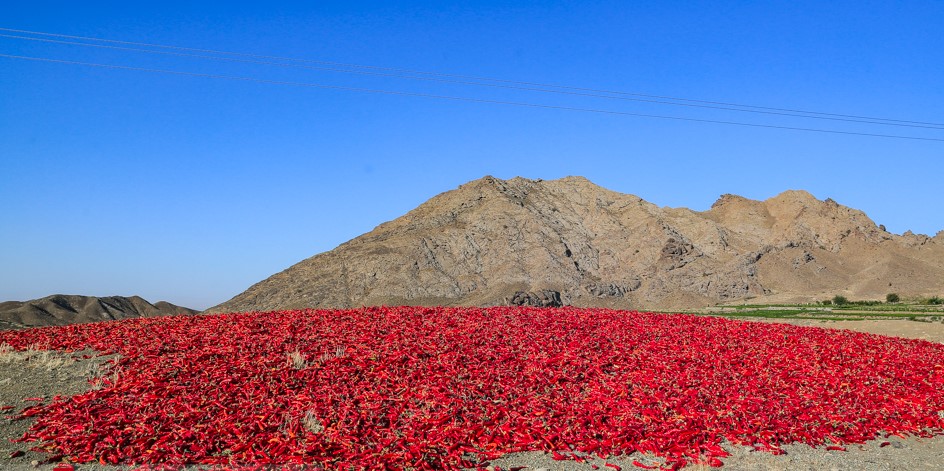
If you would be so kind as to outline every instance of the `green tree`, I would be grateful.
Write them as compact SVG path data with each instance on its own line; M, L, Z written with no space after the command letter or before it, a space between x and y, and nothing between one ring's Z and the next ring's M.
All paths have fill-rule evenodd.
M897 303L901 300L900 299L899 295L895 293L890 293L886 295L886 302L889 303Z
M840 295L836 295L832 300L834 305L844 305L849 303L849 300L845 297Z

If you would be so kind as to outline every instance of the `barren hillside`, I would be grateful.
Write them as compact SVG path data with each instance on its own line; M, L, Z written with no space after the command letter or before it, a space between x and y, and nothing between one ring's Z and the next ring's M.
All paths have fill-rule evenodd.
M933 238L920 235L894 235L879 227L862 212L829 200L821 201L804 191L788 191L762 202L725 194L706 212L656 206L635 196L606 190L579 176L550 181L485 177L436 196L405 215L331 250L305 260L258 283L209 312L264 310L305 307L351 307L365 305L444 305L563 304L606 307L682 309L740 300L804 302L842 294L854 299L881 299L891 291L906 297L944 293L944 231Z
M26 302L12 301L0 303L0 329L22 328L90 322L138 317L145 317L180 314L195 314L197 311L162 301L152 304L138 296L125 297L121 296L100 297L69 295L54 295Z

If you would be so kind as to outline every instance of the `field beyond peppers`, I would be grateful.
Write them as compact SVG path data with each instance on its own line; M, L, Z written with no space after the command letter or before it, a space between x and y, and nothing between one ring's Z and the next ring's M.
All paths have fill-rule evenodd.
M781 444L799 442L832 448L890 435L944 435L944 345L842 331L691 316L590 309L377 307L348 310L309 310L144 319L0 332L0 341L17 349L92 350L121 354L92 391L28 408L23 414L37 419L25 438L51 454L75 462L179 465L187 463L234 465L319 464L329 469L448 469L483 466L489 460L514 451L543 450L569 460L588 454L604 457L641 452L663 457L669 469L696 462L720 466L724 440L779 454Z

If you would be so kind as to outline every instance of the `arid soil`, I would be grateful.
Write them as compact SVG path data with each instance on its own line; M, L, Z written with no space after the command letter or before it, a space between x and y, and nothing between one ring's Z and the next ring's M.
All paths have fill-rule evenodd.
M891 234L863 213L829 199L820 200L805 191L787 191L762 202L723 194L708 211L660 207L632 195L610 191L577 176L550 181L485 177L434 197L412 211L334 249L312 257L262 281L208 312L290 309L310 307L345 308L367 305L440 305L565 304L583 307L690 309L751 298L753 304L805 303L843 295L851 299L883 300L889 292L908 298L944 295L944 231L935 236Z
M924 322L904 320L853 320L831 321L808 319L745 319L748 320L764 322L786 323L794 325L819 327L850 330L860 332L899 337L919 339L940 343L944 343L944 322Z
M42 351L12 351L5 346L0 346L0 408L13 407L0 413L0 469L33 469L32 461L45 461L49 455L28 450L35 444L10 442L22 437L33 421L29 419L12 419L25 409L41 402L47 403L55 396L71 396L83 393L94 386L90 381L102 376L104 366L110 357L97 356L95 352L89 351L69 353Z
M94 379L108 372L104 367L110 358L94 356L94 352L61 353L49 352L15 352L0 348L0 406L12 406L13 410L5 411L0 422L0 469L50 470L54 464L34 464L46 459L47 455L29 451L30 444L9 442L25 433L31 423L29 419L13 420L9 418L36 402L25 399L40 398L47 401L56 395L68 396L78 394L94 386ZM944 466L944 437L928 438L899 438L894 436L859 445L846 446L847 451L828 451L803 445L786 445L787 455L777 456L740 446L724 445L733 456L724 459L724 470L862 470L866 471L940 469ZM789 323L834 328L843 328L885 335L890 335L944 342L944 324L915 322L904 320L848 321L832 322L793 318ZM632 464L634 460L649 465L660 462L652 457L636 455L605 460L596 459L583 463L572 461L554 461L550 455L540 452L513 453L491 464L505 469L515 466L524 466L531 470L591 470L593 464L606 471L605 463L617 464L624 470L641 469ZM76 465L78 470L104 470L127 469L96 464ZM711 469L696 464L686 469Z
M686 470L700 470L719 469L729 471L810 471L833 470L839 471L940 470L944 464L944 436L931 439L893 437L872 441L862 445L846 445L847 451L829 451L802 445L788 445L783 447L787 454L777 456L763 452L754 452L750 447L734 446L726 443L723 448L733 455L722 459L724 465L720 468L712 468L705 465L689 465ZM565 461L554 461L550 454L538 452L528 452L509 455L491 463L506 470L512 467L526 466L525 470L571 470L575 471L592 470L594 464L601 470L614 470L605 463L615 464L625 470L639 470L644 469L633 465L634 460L646 465L655 465L662 461L647 456L635 455L604 460L596 458L584 463Z

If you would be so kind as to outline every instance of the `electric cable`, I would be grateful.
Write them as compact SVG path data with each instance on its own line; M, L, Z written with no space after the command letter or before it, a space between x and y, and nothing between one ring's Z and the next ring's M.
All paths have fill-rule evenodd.
M408 75L394 73L354 70L332 67L303 65L291 63L236 58L178 52L153 50L102 44L96 44L4 34L0 34L0 38L20 39L58 44L73 45L178 57L205 59L219 61L295 68L302 69L399 78L446 83L528 91L620 100L648 103L751 113L867 124L902 127L944 130L944 126L909 124L903 123L809 115L794 113L734 108L722 106L688 103L672 102L668 101L607 95L592 93L519 86Z
M295 58L281 56L245 53L201 48L197 48L99 38L0 27L0 31L109 43L205 53L290 62L317 64L358 69L379 70L418 75L464 79L549 88L624 96L631 96L733 107L808 115L824 116L857 120L884 121L889 123L879 123L873 122L870 124L882 124L897 123L935 127L944 127L944 123L940 123L822 112L741 104L726 102L694 99L582 87L502 79L479 76L432 72L409 69Z
M650 118L681 121L720 124L750 127L848 135L913 140L944 142L943 138L934 138L834 130L751 123L660 115L564 106L455 96L354 87L322 84L307 82L299 82L265 79L250 77L203 73L96 63L5 54L0 54L0 57L23 60L85 66L119 70L128 70L184 76L273 84L358 92L402 96L430 98L446 100L493 104L603 114Z

